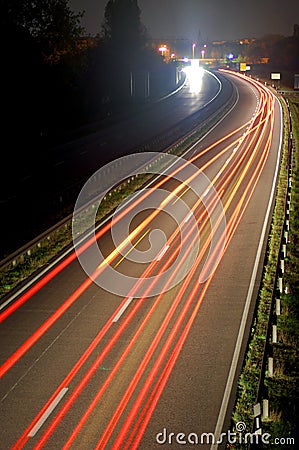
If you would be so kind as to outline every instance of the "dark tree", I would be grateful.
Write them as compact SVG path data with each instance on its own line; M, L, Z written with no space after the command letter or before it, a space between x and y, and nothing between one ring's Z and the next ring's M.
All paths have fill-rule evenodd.
M105 40L109 41L115 49L121 49L121 51L127 55L140 51L145 46L145 29L141 21L141 12L137 0L109 0L105 9L105 18L103 28Z
M14 156L14 161L30 161L31 156L36 161L36 154L42 153L45 139L57 125L61 128L69 126L71 118L80 116L74 107L74 103L79 106L79 101L76 90L76 79L81 59L77 54L77 39L82 29L79 23L81 14L73 14L69 8L67 0L1 0L0 13L2 52L2 76L5 95L2 104L5 112L4 125L4 132L7 137L8 146L13 150L8 154Z
M155 52L149 44L146 30L141 21L141 12L137 0L109 0L106 5L102 30L103 41L101 45L105 52L105 61L98 60L98 67L101 67L101 77L105 79L105 104L111 106L112 112L129 104L136 104L140 102L147 101L149 97L154 97L166 92L173 86L175 78L174 72L175 68L165 63L159 54Z
M11 36L13 30L22 30L28 34L39 48L44 58L51 61L57 61L61 55L75 50L76 46L76 42L83 30L80 23L83 13L74 14L68 6L68 0L5 0L1 2L1 33L9 33Z
M294 35L294 36L287 37L275 43L272 48L270 54L270 60L271 64L274 64L277 70L298 71L299 69L299 61L298 57L299 53L299 36Z

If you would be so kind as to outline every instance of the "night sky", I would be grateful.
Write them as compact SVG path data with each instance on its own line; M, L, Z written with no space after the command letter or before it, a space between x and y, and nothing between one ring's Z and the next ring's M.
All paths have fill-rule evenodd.
M289 37L293 32L293 25L299 22L299 0L246 0L242 1L236 0L139 0L139 6L142 12L142 21L148 31L150 36L154 38L171 37L184 37L197 41L199 29L202 40L236 39L246 37L261 37L266 34L281 34ZM104 9L108 0L69 0L69 6L75 11L82 10L86 11L83 23L86 29L87 34L95 34L101 30Z

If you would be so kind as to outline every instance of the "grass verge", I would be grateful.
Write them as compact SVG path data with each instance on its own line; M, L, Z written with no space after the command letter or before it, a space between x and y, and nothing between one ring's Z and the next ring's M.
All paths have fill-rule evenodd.
M298 369L299 353L299 253L299 150L299 100L290 96L289 101L292 117L293 133L295 144L295 151L293 157L293 163L289 243L287 247L287 258L285 262L285 271L283 283L286 288L281 297L281 315L277 315L278 342L272 345L274 366L274 372L272 377L266 370L264 382L264 391L268 395L270 413L269 418L262 420L262 432L271 434L272 438L282 438L286 440L283 449L295 448L293 443L287 444L288 437L296 438L297 428L299 421L298 413L299 389L299 373ZM257 309L253 323L247 351L238 384L237 397L232 419L232 429L239 422L245 422L248 428L254 423L253 408L257 400L260 379L267 336L268 325L271 312L273 292L276 288L275 283L276 270L279 259L279 250L284 225L286 196L288 181L288 143L289 129L287 106L282 102L284 110L284 141L282 158L275 205L268 244L268 248ZM258 448L277 449L282 448L281 444L264 445L260 443ZM236 445L231 448L244 448L244 444Z

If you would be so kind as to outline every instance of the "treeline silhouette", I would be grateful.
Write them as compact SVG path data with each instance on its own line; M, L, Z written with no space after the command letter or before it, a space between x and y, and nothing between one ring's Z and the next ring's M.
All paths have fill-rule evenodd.
M4 97L2 122L8 160L15 163L17 154L19 160L24 161L42 151L45 146L52 145L61 139L70 131L91 122L113 117L120 113L148 100L148 95L155 97L169 91L175 84L175 69L173 64L166 64L154 50L147 47L147 39L146 32L140 20L140 10L136 1L128 0L120 0L108 1L105 12L105 21L96 39L82 39L83 31L81 24L82 13L76 14L69 8L67 0L42 0L29 2L24 0L5 0L1 4L1 17L3 89ZM81 45L87 42L93 45Z

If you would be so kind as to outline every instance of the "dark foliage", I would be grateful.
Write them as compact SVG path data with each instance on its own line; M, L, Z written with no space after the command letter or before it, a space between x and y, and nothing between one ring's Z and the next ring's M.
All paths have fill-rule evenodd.
M82 66L82 59L78 53L76 43L82 29L79 25L81 14L76 15L72 13L67 4L67 0L44 0L34 1L4 0L1 4L1 27L2 55L3 67L2 72L3 100L2 104L4 112L2 120L8 167L7 173L10 174L10 167L13 163L13 176L18 178L18 171L24 171L23 163L29 165L35 162L40 152L47 134L53 128L69 122L66 118L70 117L70 111L74 110L72 102L75 84Z
M140 100L145 100L142 89L140 94L132 95L132 80L142 79L141 85L149 76L151 94L155 96L170 89L173 85L172 68L168 67L154 51L146 47L146 31L140 20L140 10L136 1L128 0L109 0L106 7L102 37L95 40L92 47L83 48L78 45L83 30L79 22L83 14L75 14L70 10L67 0L5 0L1 5L1 34L4 45L3 53L4 69L3 85L6 99L3 104L5 112L4 137L7 135L12 158L24 159L30 165L30 157L34 162L45 146L52 145L70 130L92 121L96 121L116 113Z
M287 37L280 40L276 42L270 50L270 63L274 64L282 70L299 71L299 36L290 36L292 37Z

